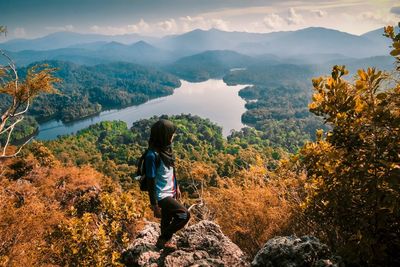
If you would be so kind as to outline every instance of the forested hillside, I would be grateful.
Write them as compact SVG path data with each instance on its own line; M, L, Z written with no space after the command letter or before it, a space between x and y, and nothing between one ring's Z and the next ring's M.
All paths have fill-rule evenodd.
M90 164L97 169L118 180L123 184L131 182L136 170L135 163L146 147L151 126L159 117L154 117L150 119L137 121L129 129L125 122L104 122L90 126L74 135L62 137L56 140L45 143L62 162L74 165ZM249 147L256 150L266 159L271 159L271 166L278 164L272 158L272 153L275 159L279 159L282 152L279 148L275 150L267 146L267 142L259 137L253 138L257 133L253 134L254 130L244 131L248 133L242 136L228 137L228 141L222 137L222 128L208 121L197 116L187 115L169 117L178 127L174 148L178 158L189 167L191 161L197 161L213 165L217 171L213 175L229 177L237 169L245 166L239 157L241 151ZM235 162L226 162L220 159L226 155L235 156ZM252 138L251 141L244 138ZM186 174L180 177L187 177Z
M180 82L176 77L158 70L129 63L114 63L92 66L82 66L67 62L57 61L44 61L36 64L47 64L51 67L57 68L56 76L62 79L62 83L56 86L60 94L43 95L38 97L30 110L30 114L34 116L39 120L44 120L52 118L60 119L66 122L86 117L97 113L105 109L114 108L118 108L130 105L135 105L143 103L153 98L172 94L174 89L180 86ZM20 71L23 76L28 67Z
M247 101L245 106L247 110L242 116L242 121L247 124L253 126L262 132L264 138L270 141L271 145L285 148L289 151L294 152L308 141L314 138L315 130L324 127L321 120L309 112L307 106L310 101L311 96L310 85L310 80L315 74L314 68L309 65L279 64L275 63L270 65L268 61L264 61L266 62L253 64L245 69L232 72L224 76L224 81L228 84L254 84L241 90L238 94Z
M256 59L233 51L225 50L217 50L213 51L208 51L190 56L184 57L171 64L164 67L165 70L174 74L186 80L194 82L199 82L214 78L221 78L232 69L237 68L244 68L256 61Z
M94 125L74 136L63 137L58 140L30 145L21 158L8 161L2 181L2 187L12 191L4 191L1 218L10 222L20 221L14 225L18 232L9 231L1 232L2 240L11 240L19 233L26 237L13 244L5 243L1 248L8 251L4 261L24 260L28 262L56 263L79 262L85 259L92 264L111 263L111 254L117 260L121 250L132 237L135 229L140 226L139 219L145 217L150 218L150 211L147 204L147 196L139 191L137 183L132 179L136 173L135 162L147 145L150 127L158 118L154 117L148 120L137 121L130 129L122 122L105 122ZM249 217L237 218L237 213L233 211L228 215L224 213L230 210L220 207L224 203L217 199L231 198L232 190L241 190L245 198L241 200L242 205L255 205L254 197L269 194L276 202L274 206L279 205L279 200L273 195L271 190L281 190L288 185L274 184L273 188L266 185L266 178L272 182L279 175L280 171L274 172L280 165L279 160L288 156L282 150L269 148L265 141L253 135L253 129L242 137L236 136L228 141L222 137L221 128L207 120L188 115L169 117L178 126L178 134L174 143L174 150L178 158L177 173L184 195L185 201L188 205L196 203L201 200L209 203L208 209L212 209L212 217L220 222L226 232L249 253L254 253L257 248L243 238L231 223L236 220L241 226L251 225L258 220L275 220L277 225L284 225L283 217L277 215L265 217L263 212L274 208L267 204L259 206L260 211ZM267 227L261 232L253 232L250 227L246 231L257 239L259 245L274 232L280 231L276 226ZM289 218L293 208L289 202L282 211L284 218ZM17 253L23 247L32 253L29 261L24 254ZM288 177L281 176L294 185L299 184L294 180L295 172ZM27 224L33 220L35 224L29 229L20 229L20 225ZM15 195L24 203L13 207ZM41 245L41 250L33 253L33 246ZM198 216L207 214L200 210ZM98 221L100 217L108 220ZM266 165L271 171L264 169ZM97 243L92 240L100 239Z

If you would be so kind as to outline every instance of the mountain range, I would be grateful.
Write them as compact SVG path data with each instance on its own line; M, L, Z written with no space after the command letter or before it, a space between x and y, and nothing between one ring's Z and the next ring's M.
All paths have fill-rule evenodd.
M277 53L282 53L282 48L291 48L284 52L291 54L306 53L316 54L321 52L330 53L341 53L358 57L364 57L367 52L369 56L376 55L383 55L382 48L376 46L389 43L382 35L383 29L378 29L359 36L331 29L319 27L312 27L293 31L286 31L266 33L232 32L223 31L215 29L205 30L198 29L178 35L171 35L160 38L144 36L137 34L114 35L86 34L71 32L58 32L42 37L34 39L14 39L0 44L1 48L8 51L37 50L50 50L69 47L90 49L97 46L102 43L117 42L123 44L131 44L139 41L143 41L162 49L173 51L180 50L188 53L199 52L207 50L222 50L224 49L235 50L239 52L250 52L254 54Z
M10 51L35 50L50 50L69 47L80 44L85 44L101 42L110 42L114 41L126 44L131 44L135 42L141 41L152 41L157 38L148 37L137 34L115 35L87 34L78 33L66 31L49 34L43 37L32 39L14 39L0 44L0 48Z
M311 27L295 31L286 31L267 33L229 32L215 29L205 30L197 29L183 34L166 36L161 38L142 36L138 34L116 35L87 34L68 32L59 32L35 39L14 39L0 44L0 48L6 51L15 61L20 66L25 66L37 61L50 60L61 60L83 65L95 65L119 61L160 67L183 78L194 81L221 76L232 68L243 68L259 62L269 65L274 64L310 64L320 66L335 64L346 64L353 68L364 67L367 63L377 67L390 68L393 61L388 55L390 42L383 34L383 29L378 29L359 36L335 30L318 27Z

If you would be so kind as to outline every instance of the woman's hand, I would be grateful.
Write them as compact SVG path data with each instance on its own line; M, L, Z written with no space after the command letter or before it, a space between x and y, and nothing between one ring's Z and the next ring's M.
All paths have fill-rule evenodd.
M153 205L152 208L154 216L154 217L159 218L161 218L161 211L160 207L156 204L157 205Z
M181 192L179 186L177 188L176 194L176 198L178 201L181 197Z

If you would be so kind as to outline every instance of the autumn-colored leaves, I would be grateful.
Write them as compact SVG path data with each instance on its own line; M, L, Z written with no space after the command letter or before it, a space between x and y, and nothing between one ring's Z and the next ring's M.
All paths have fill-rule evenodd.
M389 38L393 41L392 48L394 49L389 53L393 56L399 58L400 54L400 33L395 34L394 27L392 26L388 26L384 28L384 36L388 37ZM400 26L400 22L399 24L399 28Z
M313 80L314 91L313 101L309 106L311 112L324 117L326 122L333 128L325 135L319 130L317 142L306 145L301 151L303 161L308 173L308 181L306 185L307 199L303 206L308 217L316 223L329 243L333 244L346 261L354 265L373 266L393 266L400 241L400 237L396 232L400 225L400 188L399 184L400 168L400 83L396 78L399 73L395 72L390 75L372 68L358 71L353 82L348 82L342 78L348 73L344 66L334 66L330 77L325 78L321 77ZM398 53L400 34L395 35L393 27L385 27L386 35L392 39L394 50L390 53L399 60Z

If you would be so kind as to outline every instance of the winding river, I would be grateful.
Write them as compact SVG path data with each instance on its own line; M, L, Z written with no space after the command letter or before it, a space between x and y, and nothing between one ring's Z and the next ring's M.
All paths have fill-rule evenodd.
M223 127L223 135L227 137L232 129L238 130L244 126L241 121L241 116L245 111L245 101L238 94L239 90L247 86L245 85L229 86L221 80L210 79L204 82L197 83L193 83L181 80L182 85L174 90L172 95L151 100L141 105L127 107L127 108L104 111L95 116L70 123L64 123L57 120L53 120L40 124L39 129L39 133L36 139L43 140L49 140L54 139L61 135L71 134L76 132L91 125L102 121L119 120L126 122L129 128L136 120L149 118L155 115L160 115L164 114L171 115L188 114L197 115L204 118L208 118L213 122Z

